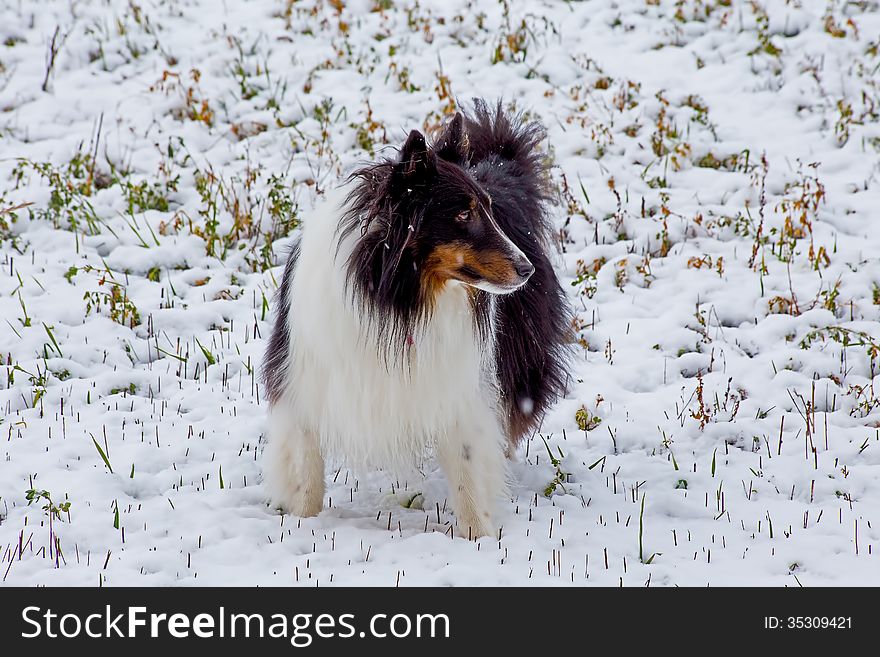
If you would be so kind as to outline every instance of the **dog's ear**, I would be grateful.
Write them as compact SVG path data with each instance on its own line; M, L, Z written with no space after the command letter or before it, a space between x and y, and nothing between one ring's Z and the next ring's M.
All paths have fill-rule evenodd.
M400 152L400 158L396 170L407 179L415 178L427 175L434 171L436 164L436 155L427 145L424 135L417 130L412 130Z
M438 157L450 162L457 164L466 164L468 157L468 139L462 114L457 112L442 132L435 148Z

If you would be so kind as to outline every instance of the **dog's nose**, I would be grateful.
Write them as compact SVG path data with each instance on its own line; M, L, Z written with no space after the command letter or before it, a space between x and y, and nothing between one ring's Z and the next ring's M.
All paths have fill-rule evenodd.
M515 268L517 273L521 278L526 279L530 277L534 273L535 269L531 262L527 260L523 260L517 264Z

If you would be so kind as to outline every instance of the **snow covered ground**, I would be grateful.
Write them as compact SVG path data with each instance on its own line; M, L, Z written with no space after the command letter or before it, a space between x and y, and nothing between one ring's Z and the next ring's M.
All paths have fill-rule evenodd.
M0 578L15 585L523 585L880 585L880 134L880 9L876 0L594 0L582 2L459 0L57 1L0 3L0 214ZM434 126L460 99L502 97L546 123L558 187L559 273L576 309L577 355L572 389L515 458L513 496L499 507L500 535L473 542L454 537L445 481L432 459L406 479L330 470L326 511L314 519L283 517L263 503L258 460L267 423L258 370L284 253L317 198L354 165L399 142L410 128Z

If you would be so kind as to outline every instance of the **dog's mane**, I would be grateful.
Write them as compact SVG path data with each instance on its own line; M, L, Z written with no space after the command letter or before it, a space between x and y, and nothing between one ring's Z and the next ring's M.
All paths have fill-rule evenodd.
M362 313L367 328L374 331L380 352L386 357L397 357L403 352L422 322L427 319L421 297L420 281L407 247L422 219L421 213L413 211L406 222L400 215L400 207L392 201L391 185L394 163L389 159L359 168L348 179L356 183L346 200L346 212L340 224L340 242L356 231L360 233L346 264L346 284L354 302Z
M379 352L390 363L398 361L407 354L415 338L433 313L433 300L423 286L418 262L413 257L412 243L419 238L426 207L431 200L418 177L407 181L406 204L393 200L401 193L392 186L401 183L393 178L400 163L389 158L357 168L349 177L349 182L354 184L345 201L345 211L339 226L339 244L356 232L354 247L346 263L346 285L353 301L362 314L365 325L375 338ZM485 292L473 289L470 296L475 332L482 341L489 338L491 300ZM440 166L449 167L457 165L444 161ZM462 169L461 176L469 175Z

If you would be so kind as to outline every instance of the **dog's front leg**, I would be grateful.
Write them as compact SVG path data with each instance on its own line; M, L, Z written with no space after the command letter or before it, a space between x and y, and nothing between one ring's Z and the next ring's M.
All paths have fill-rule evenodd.
M458 533L468 539L493 534L492 512L499 499L506 490L506 462L504 454L504 440L494 415L487 409L464 419L446 434L438 438L437 454L448 481L454 509L458 522Z
M313 432L303 429L295 419L281 409L273 408L270 412L270 427L269 440L263 456L264 482L271 502L288 512L301 517L315 516L322 510L325 487L324 462L317 436Z

